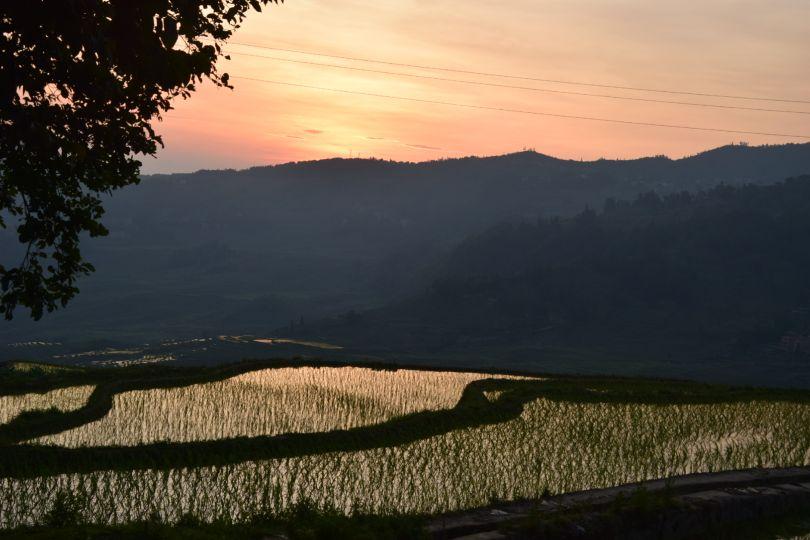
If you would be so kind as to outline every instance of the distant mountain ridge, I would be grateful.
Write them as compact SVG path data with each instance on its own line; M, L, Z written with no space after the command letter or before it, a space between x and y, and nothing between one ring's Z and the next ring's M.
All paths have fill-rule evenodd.
M620 159L601 158L593 160L582 160L559 158L531 150L524 150L500 155L484 156L468 156L416 162L388 160L371 158L330 158L283 163L275 165L262 165L241 169L204 169L187 173L162 173L147 175L143 178L162 178L227 173L249 174L283 170L313 171L325 166L343 167L344 171L357 170L357 164L378 166L378 171L384 171L393 167L403 167L413 169L433 168L444 165L450 168L459 163L470 162L476 163L489 162L497 164L522 156L534 160L535 164L550 163L590 166L620 163L628 165L637 164L640 168L649 163L674 164L682 168L678 172L700 173L708 168L723 167L725 176L731 174L730 166L736 164L737 174L749 174L752 179L758 176L767 176L771 174L767 168L773 168L773 159L781 159L786 171L806 164L810 143L795 143L753 146L743 143L722 146L679 158L671 158L665 155ZM734 159L734 164L725 160Z
M663 194L704 189L720 184L768 184L810 172L810 143L759 147L726 146L683 159L657 157L628 160L567 161L532 152L416 163L360 159L335 159L244 169L146 176L141 184L111 196L105 221L111 236L86 242L83 248L98 272L78 285L83 290L71 308L33 326L22 318L0 328L0 343L35 338L69 341L77 336L126 341L236 332L264 332L301 317L310 319L380 306L429 286L445 254L466 238L504 221L534 220L539 216L572 216L588 206L600 209L607 198L630 199L650 190ZM18 247L11 231L0 232L0 257L14 258Z
M145 177L141 186L116 196L111 202L110 221L131 216L133 210L141 212L145 203L153 209L150 219L175 227L188 221L224 223L226 227L237 221L256 221L282 229L294 223L300 236L314 235L319 242L325 232L347 232L340 241L375 242L374 235L381 235L374 248L384 250L388 245L428 231L443 242L454 242L501 219L538 214L571 215L587 205L601 205L606 198L631 198L640 192L654 190L663 193L704 189L720 184L772 183L788 177L810 173L810 143L753 147L734 144L676 160L661 156L628 160L606 160L586 161L564 160L529 151L490 157L472 157L416 163L363 159L331 159L236 170L214 171ZM272 240L275 235L262 235L261 241ZM173 219L168 210L176 216L179 211L184 219ZM219 235L214 231L208 231L208 240ZM355 229L369 227L362 235Z

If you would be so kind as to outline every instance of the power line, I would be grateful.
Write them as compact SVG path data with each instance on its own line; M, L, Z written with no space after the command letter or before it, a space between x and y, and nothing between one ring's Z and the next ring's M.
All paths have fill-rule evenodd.
M309 61L237 52L232 54L284 62L356 71L398 76L483 86L523 90L547 93L571 95L653 103L710 108L765 112L795 114L810 115L810 111L775 109L716 104L677 101L649 98L603 94L522 86L488 82L448 78L443 77L356 67Z
M392 95L376 93L324 87L249 77L234 76L231 78L279 85L348 94L391 99L464 108L505 112L560 118L602 122L641 126L680 129L709 132L780 137L806 139L810 140L810 135L789 134L726 129L684 125L635 121L554 113L478 105Z
M234 41L228 44L283 52L378 64L448 72L521 80L602 88L660 93L676 95L684 95L754 101L777 102L803 104L810 104L810 100L803 100L780 98L771 98L756 96L747 96L655 88L626 86L553 79L498 73L459 69L443 67L404 63L360 57L338 55L287 48L275 47L251 43Z

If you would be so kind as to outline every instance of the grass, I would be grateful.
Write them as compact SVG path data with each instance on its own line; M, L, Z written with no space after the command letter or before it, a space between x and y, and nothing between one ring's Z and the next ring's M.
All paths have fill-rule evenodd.
M74 411L84 406L95 387L94 385L83 385L57 389L42 393L33 393L9 396L0 396L0 425L11 421L21 414L36 411L55 410L61 412Z
M59 374L80 372L81 368L43 363L24 361L17 361L13 362L10 362L3 367L10 372L24 373L29 374Z
M291 540L335 540L342 539L375 540L418 540L426 537L422 527L424 519L420 516L405 516L401 515L385 516L361 514L345 515L331 508L320 508L305 499L282 514L274 514L262 511L239 523L221 520L210 523L203 522L191 514L184 515L175 523L165 523L157 516L151 516L147 519L119 525L100 525L88 523L80 512L80 504L68 497L62 497L50 507L43 525L18 527L12 530L0 531L0 539L74 539L78 540L97 539L167 539L209 540L226 538L261 539L285 538Z

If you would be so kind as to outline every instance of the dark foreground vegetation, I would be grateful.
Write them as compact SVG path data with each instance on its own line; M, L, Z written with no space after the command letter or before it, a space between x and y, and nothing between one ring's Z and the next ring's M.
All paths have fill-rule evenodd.
M305 500L281 515L269 513L251 516L246 523L237 524L224 521L203 523L194 515L186 515L177 523L163 523L158 516L146 521L116 526L99 526L85 523L78 509L78 502L66 495L59 498L47 515L46 522L39 526L25 527L10 531L0 531L0 539L65 539L69 540L106 539L167 539L209 540L231 538L249 539L328 540L352 539L361 540L416 540L429 538L423 528L424 516L385 516L358 514L346 516L331 508L318 508Z
M810 508L805 508L775 519L766 520L754 525L749 524L735 528L734 533L736 534L735 538L743 540L786 539L784 538L802 539L810 536Z

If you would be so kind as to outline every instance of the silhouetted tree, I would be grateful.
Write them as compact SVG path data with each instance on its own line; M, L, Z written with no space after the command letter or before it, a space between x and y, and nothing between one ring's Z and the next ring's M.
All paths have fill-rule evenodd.
M278 0L37 0L28 2L10 1L0 3L0 228L14 227L23 246L20 263L0 267L0 308L9 320L17 306L27 306L35 319L67 303L77 292L76 279L94 269L82 256L79 247L81 235L100 236L108 233L100 221L104 211L100 195L139 181L140 155L154 155L162 141L149 122L168 110L173 97L187 98L205 78L228 88L228 73L218 73L215 63L223 55L221 47L250 10Z

